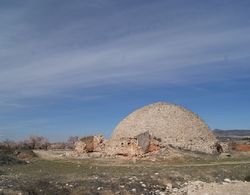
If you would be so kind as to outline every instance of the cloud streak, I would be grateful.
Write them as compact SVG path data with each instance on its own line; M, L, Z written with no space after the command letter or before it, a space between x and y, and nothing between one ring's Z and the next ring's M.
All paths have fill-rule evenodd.
M90 133L95 129L110 129L115 126L115 122L134 108L154 101L165 100L172 100L177 103L188 103L192 105L202 105L201 111L210 116L210 121L222 122L216 118L212 120L215 112L207 113L203 110L211 110L215 105L222 106L222 115L234 118L235 114L231 116L227 114L227 103L240 113L244 113L245 102L249 102L249 84L242 79L249 79L250 71L249 67L250 57L250 9L250 2L243 0L237 2L228 0L200 2L195 0L155 1L123 1L77 0L73 3L66 0L20 1L10 1L0 2L0 125L0 133L6 137L22 137L32 134L44 133L58 138L58 132L63 136L73 133L67 129L79 129L74 132L80 134L84 131ZM243 117L239 116L238 124L242 124ZM244 116L250 116L247 109ZM239 83L234 84L238 78ZM119 112L115 112L119 106Z
M0 91L8 95L21 96L33 96L48 95L57 91L66 90L72 87L87 87L117 83L121 84L130 81L144 83L150 76L152 84L159 80L168 83L182 82L178 75L188 67L191 75L193 69L202 69L207 63L218 63L217 66L223 66L219 64L225 57L229 60L234 60L249 57L249 46L250 40L246 37L242 37L242 34L250 34L250 29L239 29L235 31L206 33L193 33L189 35L174 35L170 37L166 37L165 32L138 34L120 39L104 45L100 47L93 48L89 51L85 49L72 50L49 54L45 57L36 56L28 62L17 57L17 62L12 67L8 68L4 67L0 74ZM187 78L191 83L193 79ZM152 76L155 74L159 75L156 77Z
M18 6L13 9L7 9L3 14L1 23L5 25L5 30L1 30L0 35L2 43L0 47L1 54L0 77L0 93L10 99L22 98L45 97L66 92L73 88L78 89L112 85L119 87L129 84L136 85L145 85L157 83L172 84L180 84L206 82L210 81L211 77L214 73L219 74L221 79L233 78L240 75L225 74L225 70L246 69L246 64L236 62L249 57L250 49L250 27L240 24L228 25L232 16L225 17L221 14L211 16L207 13L195 20L196 14L188 16L186 21L175 16L172 12L168 15L156 14L151 22L142 21L138 29L135 24L125 26L121 24L132 20L130 14L136 14L140 18L144 16L137 11L141 9L145 12L150 11L151 4L133 7L129 6L121 12L112 8L117 5L110 0L108 8L97 2L93 4L87 4L94 9L101 9L100 14L95 16L86 16L82 13L78 16L72 15L73 22L69 23L66 19L65 26L59 25L58 29L45 27L49 25L56 25L59 17L63 18L63 9L67 9L67 5L63 4L59 6L59 10L55 18L49 22L38 15L34 14L34 4L28 4L29 6ZM38 12L42 13L50 8L50 4L46 6ZM111 9L111 16L101 17ZM159 4L154 4L153 9L161 9ZM163 16L173 18L172 22L167 21ZM44 28L40 34L37 24ZM69 6L68 11L74 10L75 6ZM189 6L183 13L192 10ZM114 28L118 23L121 28ZM198 75L207 75L202 78ZM194 79L194 75L200 78ZM119 24L118 19L122 19ZM208 63L211 67L207 68Z

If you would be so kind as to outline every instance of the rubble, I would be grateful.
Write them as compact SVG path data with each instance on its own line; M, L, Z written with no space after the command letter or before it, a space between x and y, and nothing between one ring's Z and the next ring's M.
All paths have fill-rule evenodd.
M96 136L90 136L79 138L79 140L75 142L75 146L74 153L75 155L79 155L87 153L98 152L102 152L104 151L105 143L104 137L103 135L100 135Z
M138 135L134 137L124 138L120 138L118 142L109 144L111 143L105 141L104 137L102 135L94 136L90 136L79 138L79 140L75 142L75 145L74 152L68 153L67 154L68 157L80 156L91 157L102 157L107 155L110 156L122 156L131 158L134 157L142 157L146 154L150 153L157 152L161 149L161 145L160 140L161 139L153 137L147 130L146 132L139 134Z
M105 145L105 150L108 155L118 155L130 157L142 157L146 154L152 152L156 152L160 150L161 148L160 139L158 139L154 137L147 131L132 137L125 137L121 138L115 142L108 142L106 146Z
M250 194L249 189L250 186L249 183L245 183L241 181L235 181L232 183L231 184L231 180L227 179L224 180L228 180L228 182L222 183L216 183L214 182L208 183L200 181L193 181L189 182L185 185L184 185L179 189L176 188L176 190L173 189L171 194L179 195L186 194L194 195L207 194L212 194L216 195L225 194ZM230 186L229 184L230 182Z

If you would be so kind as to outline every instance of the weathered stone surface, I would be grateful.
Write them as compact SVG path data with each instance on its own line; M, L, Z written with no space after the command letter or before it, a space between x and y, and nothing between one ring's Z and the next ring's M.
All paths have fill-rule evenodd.
M147 148L147 152L155 152L160 150L161 149L161 145L160 141L154 138L151 138L148 149Z
M150 137L151 137L148 131L143 133L142 133L136 136L135 138L137 139L137 143L141 150L145 152L148 150L150 143Z
M207 153L211 153L216 152L215 144L217 141L215 137L212 132L202 119L196 114L180 106L164 103L156 103L144 107L137 110L132 113L123 120L118 125L115 129L109 141L109 145L119 145L122 139L131 138L135 138L139 135L143 135L146 131L147 132L154 137L160 139L163 146L171 145L175 147L193 151L197 151ZM143 141L139 142L144 146L141 148L146 148L146 133L143 137Z
M85 143L81 141L77 141L75 144L75 151L78 155L79 154L87 152L85 149L86 148L86 144Z
M136 138L122 138L118 140L120 141L115 143L111 145L109 145L109 144L105 146L105 150L107 154L112 155L119 155L131 157L134 156L139 156L143 154L143 152L138 145L138 142Z
M86 153L91 152L100 152L104 150L104 139L103 135L98 135L100 136L89 136L80 138L75 144L75 152L78 154Z

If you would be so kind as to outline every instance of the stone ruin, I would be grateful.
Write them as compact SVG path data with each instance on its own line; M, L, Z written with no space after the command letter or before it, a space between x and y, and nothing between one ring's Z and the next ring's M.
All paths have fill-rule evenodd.
M220 153L223 149L217 145L219 144L213 133L202 119L196 114L180 106L164 103L155 103L136 110L120 122L114 130L111 138L107 141L104 140L103 136L90 136L82 138L76 143L75 151L79 154L83 153L98 152L110 156L114 156L118 155L131 157L135 156L140 157L144 156L145 154L156 153L163 148L171 147L185 150L210 154Z
M161 141L152 136L149 132L145 132L133 137L126 137L122 138L117 142L115 146L108 143L104 139L103 135L93 136L88 136L80 138L79 139L75 144L75 148L74 153L70 155L73 156L83 156L85 155L90 156L94 156L93 153L98 154L102 154L99 156L117 156L117 155L129 157L143 157L143 155L149 153L157 151L162 147L160 143Z
M79 138L79 140L75 142L75 153L79 155L86 153L97 152L103 152L104 150L105 143L104 142L104 137L103 135L99 135L97 136L90 136Z
M148 132L141 133L134 137L126 137L120 138L118 142L112 143L107 143L105 148L105 152L110 155L119 155L131 157L133 156L142 157L144 154L152 152L157 151L161 148L160 141L155 138L147 131Z
M166 147L171 145L173 147L185 150L212 154L216 152L215 144L217 143L217 140L213 133L203 120L196 114L180 106L161 102L146 106L135 111L129 115L118 124L113 133L109 141L109 143L114 149L118 148L115 146L119 145L121 139L128 138L133 138L146 132L147 132L153 137L157 140L160 140L161 147Z

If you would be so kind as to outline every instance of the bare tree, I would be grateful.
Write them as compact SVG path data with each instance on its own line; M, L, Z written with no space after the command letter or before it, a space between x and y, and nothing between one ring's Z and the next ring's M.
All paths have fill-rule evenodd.
M10 150L15 150L17 146L15 142L16 141L14 141L7 139L5 140L1 143L1 148L5 150L12 151Z
M67 142L73 144L77 141L78 141L79 137L77 136L71 136L69 137Z
M78 141L79 137L77 136L70 136L67 141L66 148L69 149L73 149L74 147L75 142Z
M30 136L28 140L28 141L30 145L31 149L47 149L49 143L47 138L40 136Z

